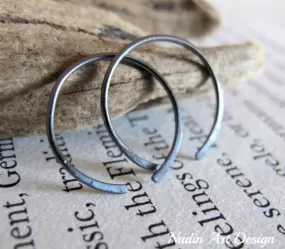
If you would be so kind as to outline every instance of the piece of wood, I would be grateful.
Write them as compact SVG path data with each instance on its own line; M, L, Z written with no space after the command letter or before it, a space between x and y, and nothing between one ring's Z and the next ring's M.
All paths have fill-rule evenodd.
M45 135L45 122L48 99L55 81L65 68L79 59L93 54L118 51L136 37L146 35L146 32L131 23L125 21L116 15L96 7L90 8L83 7L68 3L59 3L54 1L40 0L23 1L13 0L1 0L0 5L0 113L0 136ZM100 98L101 84L108 62L101 62L80 70L72 76L68 83L63 89L59 99L56 118L56 127L58 131L81 128L101 123ZM211 84L205 84L201 88L196 88L204 83L208 77L193 55L180 48L161 47L151 44L135 51L132 55L148 62L162 74L166 77L175 93L187 93L189 96L211 90ZM224 85L233 84L252 77L262 70L265 62L265 54L263 48L253 43L249 43L241 45L202 49L210 63ZM110 111L112 117L116 117L136 108L140 104L162 97L166 94L157 83L152 83L148 77L140 72L125 66L120 66L115 75L110 88Z
M82 6L82 5L94 7L105 10L118 15L124 20L142 28L148 34L162 33L167 34L174 34L178 36L189 37L193 37L205 35L217 27L221 22L219 14L215 8L206 0L126 0L66 0L69 2Z

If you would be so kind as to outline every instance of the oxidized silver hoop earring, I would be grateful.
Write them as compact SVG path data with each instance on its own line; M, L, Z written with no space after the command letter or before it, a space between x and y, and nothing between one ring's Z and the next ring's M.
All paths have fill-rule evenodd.
M101 106L104 123L110 135L126 156L132 161L141 167L146 166L150 169L151 165L157 167L156 165L141 158L128 148L122 141L115 131L111 122L108 109L108 93L111 79L117 67L124 57L130 53L134 49L142 45L153 42L169 42L180 45L194 53L201 61L212 79L215 94L216 106L215 118L209 134L202 146L195 155L196 159L199 159L203 157L213 143L220 128L224 109L222 88L210 65L202 53L191 43L186 40L174 36L162 35L152 35L138 39L132 42L127 46L118 54L116 56L110 64L105 75L102 87L101 96ZM174 150L173 146L169 155L166 160L155 172L152 177L153 182L157 182L161 180L173 162L175 158L172 157Z
M115 57L115 54L99 54L94 56L81 60L68 68L60 77L53 88L49 103L48 109L47 124L46 122L47 130L47 136L52 150L57 159L61 164L74 178L83 183L93 188L107 192L114 193L126 193L127 189L126 185L122 184L114 184L102 182L88 176L83 173L77 169L74 165L70 163L60 150L56 142L54 128L54 116L56 105L60 90L67 78L78 69L87 64L93 62L100 60L107 59L111 59ZM182 121L179 109L176 100L173 95L167 83L161 75L155 70L151 67L145 63L139 60L135 59L131 57L126 57L123 59L123 63L148 72L158 80L162 85L167 92L169 96L173 106L175 118L175 136L172 150L170 154L169 159L170 165L174 160L179 150L182 138ZM138 165L147 169L155 169L157 165L144 164L146 165Z

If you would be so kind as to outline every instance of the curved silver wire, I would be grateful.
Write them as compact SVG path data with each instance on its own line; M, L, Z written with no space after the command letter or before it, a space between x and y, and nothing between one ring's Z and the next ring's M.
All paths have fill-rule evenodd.
M132 152L121 140L115 131L111 122L108 109L108 92L112 77L117 67L124 57L137 47L152 42L169 42L180 45L194 53L202 62L212 79L214 89L215 93L216 105L215 119L210 131L210 132L202 146L195 155L196 159L202 158L209 149L215 140L221 125L224 110L223 99L223 95L221 86L208 62L202 53L191 43L181 38L173 36L163 35L152 35L138 39L132 42L127 46L113 59L108 68L104 78L101 94L101 106L104 123L110 135L117 144L122 150L128 158L138 165L151 167L152 163L141 158ZM161 180L175 159L170 155L164 163L155 172L152 177L153 182L157 182Z
M50 97L48 109L47 123L46 124L48 141L53 152L57 159L61 164L74 178L90 187L107 192L114 193L126 193L127 189L126 185L122 184L113 184L99 181L86 175L77 169L66 158L61 152L56 142L55 134L54 129L54 116L56 105L60 90L64 83L70 75L74 73L76 70L89 63L105 59L111 59L115 57L115 54L97 54L99 55L92 56L79 61L68 68L60 77L53 88L52 93ZM139 60L135 59L131 57L124 57L123 63L145 71L151 73L163 86L171 95L173 99L172 100L175 116L175 126L176 128L174 152L172 156L175 159L177 153L180 147L181 142L182 138L182 121L179 109L175 99L172 94L171 90L162 76L160 76L158 72L152 68L147 64ZM145 168L150 169L154 168L149 168L146 166Z

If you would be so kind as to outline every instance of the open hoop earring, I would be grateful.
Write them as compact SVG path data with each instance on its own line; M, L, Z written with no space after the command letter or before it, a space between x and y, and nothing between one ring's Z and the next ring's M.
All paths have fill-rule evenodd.
M99 181L86 175L77 169L74 165L70 163L60 150L56 142L54 128L54 117L55 109L60 90L67 78L78 69L87 64L93 62L100 60L107 59L111 59L115 57L115 54L100 54L81 60L68 68L60 77L53 88L51 96L49 101L47 121L46 125L47 131L47 136L52 150L57 159L61 164L74 178L83 183L93 188L107 192L114 193L126 193L127 189L126 185L122 184L113 184ZM182 121L179 109L176 100L173 95L167 83L161 75L155 70L147 64L139 60L135 59L131 57L126 57L123 59L123 63L148 72L152 74L162 85L169 95L173 106L175 118L175 137L172 150L168 157L169 163L170 164L174 161L179 150L182 138ZM156 168L156 165L151 164L146 164L140 167L148 169L152 169Z
M215 94L216 106L215 118L209 134L202 146L195 155L196 159L199 159L203 157L215 140L221 125L224 108L223 101L223 95L221 86L208 62L202 53L191 43L186 40L174 36L162 35L152 35L138 39L132 42L121 51L113 60L110 64L105 75L102 87L101 96L101 106L104 123L111 137L129 159L138 165L142 166L147 165L149 167L154 164L143 159L135 154L124 144L115 131L111 122L108 109L108 93L111 79L117 67L124 57L134 49L142 45L153 42L169 42L180 45L194 53L201 61L212 79ZM153 182L157 182L161 180L171 165L171 158L168 158L155 172L152 177Z

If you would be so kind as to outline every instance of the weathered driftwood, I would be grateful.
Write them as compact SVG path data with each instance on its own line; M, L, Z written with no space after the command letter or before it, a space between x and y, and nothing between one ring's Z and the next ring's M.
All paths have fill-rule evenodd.
M35 1L1 0L0 5L0 112L0 136L17 135L33 135L45 133L45 119L48 100L52 88L57 77L67 66L81 58L97 53L116 52L127 44L129 40L147 33L131 23L122 20L119 16L95 7L87 8L68 3L60 3L52 1ZM66 130L85 127L101 123L100 96L102 79L108 63L102 62L87 67L75 74L61 92L57 110L56 126L58 130ZM205 84L202 88L196 89L207 80L207 74L192 55L179 48L160 47L152 45L139 49L132 55L148 62L167 78L174 92L191 94L211 90L211 84ZM263 49L257 45L249 43L248 44L202 49L223 84L232 84L252 77L263 68L265 58ZM148 77L140 72L125 66L120 66L115 75L110 90L110 111L113 117L121 115L135 108L141 104L166 95L158 83L151 83Z
M150 34L157 33L174 34L180 36L192 36L190 37L205 35L220 24L220 16L214 7L205 0L130 0L70 0L66 0L79 5L91 6L109 11L118 14L122 19L142 28L145 32Z

